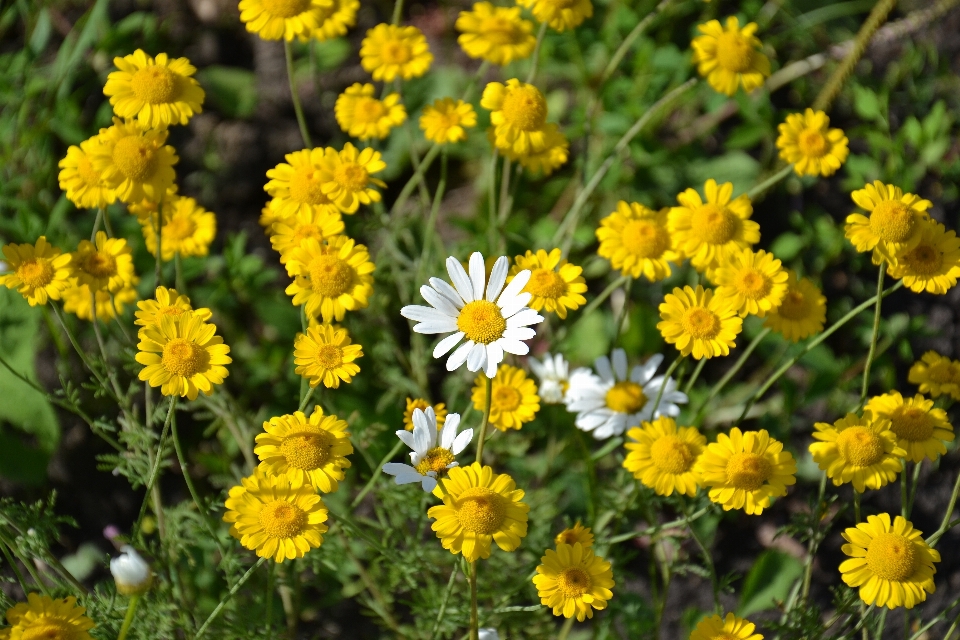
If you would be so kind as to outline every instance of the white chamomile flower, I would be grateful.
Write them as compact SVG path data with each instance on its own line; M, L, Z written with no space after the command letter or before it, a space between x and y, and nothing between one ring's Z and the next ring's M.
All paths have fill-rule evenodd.
M414 427L412 431L398 430L395 434L414 451L410 452L411 465L399 463L388 463L383 466L384 472L395 477L396 484L405 484L420 482L423 490L428 493L432 492L437 485L437 479L445 476L448 470L459 465L455 458L471 442L473 435L473 428L467 429L457 435L461 415L453 412L447 416L438 440L438 432L435 412L431 406L424 410L414 409L413 416Z
M121 555L110 560L110 570L115 580L117 591L124 595L133 595L145 592L151 585L153 576L150 566L137 552L131 545L124 545L121 550Z
M567 410L578 414L575 423L582 431L592 432L598 440L621 434L628 428L660 416L677 416L681 412L677 404L687 403L688 397L676 389L676 381L672 378L654 377L657 367L663 362L663 356L659 354L650 357L644 364L636 366L628 374L627 359L624 349L615 349L612 354L612 360L603 355L595 360L596 374L585 368L576 369L571 376L566 398ZM653 406L662 386L663 391L659 406Z
M422 296L431 306L409 305L402 308L401 313L404 317L418 322L412 330L424 334L454 333L439 341L433 352L434 358L440 358L452 350L466 337L466 342L455 349L446 361L447 371L454 371L466 362L469 372L483 370L488 378L493 378L505 352L517 355L526 355L530 348L523 342L535 337L535 331L527 325L542 323L543 317L526 306L532 294L522 292L532 273L528 270L520 271L505 288L510 260L501 256L494 265L488 283L486 280L484 258L479 252L474 252L469 259L469 276L456 258L450 256L445 263L453 286L438 278L430 278L430 286L423 285L420 290Z
M553 356L549 352L544 354L542 361L531 357L528 361L529 368L537 376L540 381L538 394L544 403L554 404L563 403L569 384L569 364L560 353Z

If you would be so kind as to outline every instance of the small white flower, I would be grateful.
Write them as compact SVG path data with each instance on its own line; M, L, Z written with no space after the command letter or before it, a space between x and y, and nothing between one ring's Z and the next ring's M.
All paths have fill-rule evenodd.
M142 593L148 589L152 583L153 575L149 565L137 552L132 546L126 545L122 547L120 556L110 560L110 570L114 578L118 592L124 595L132 595Z
M478 640L499 640L499 636L497 631L493 628L482 628L478 630Z
M517 355L526 355L530 348L523 342L535 337L535 331L528 326L542 322L544 317L526 306L532 294L522 292L531 275L530 270L523 270L505 287L509 264L508 258L502 256L495 262L488 283L486 280L484 258L478 251L470 256L469 276L455 257L449 257L445 263L453 286L438 278L430 278L430 286L424 285L420 290L422 296L431 306L409 305L400 309L403 316L417 322L412 330L425 334L453 333L440 341L434 349L433 356L439 359L452 350L466 337L466 342L453 351L446 361L447 371L454 371L466 362L469 372L483 370L488 378L493 378L505 352Z
M684 393L676 390L676 381L672 378L654 377L657 367L663 362L663 356L659 354L650 357L644 364L636 366L628 374L626 353L623 349L615 349L612 354L612 367L610 358L602 356L595 360L596 374L585 368L576 369L570 377L570 385L566 395L567 410L578 414L575 425L583 431L591 432L598 439L622 434L626 429L662 415L677 416L681 412L678 403L686 403L688 399ZM658 407L652 406L662 387L663 393Z
M544 403L555 404L562 403L569 385L569 364L560 353L553 356L548 351L544 356L542 361L530 357L528 363L531 370L540 380L539 389L540 398Z
M449 469L458 466L455 457L472 441L473 429L466 429L458 435L457 431L460 421L460 415L456 413L448 414L438 440L438 432L435 412L431 406L425 410L415 409L413 415L414 431L398 430L395 434L414 451L410 452L411 465L399 463L388 463L383 466L383 472L395 476L396 485L420 482L423 490L428 493L432 492L437 484L437 479L444 476Z

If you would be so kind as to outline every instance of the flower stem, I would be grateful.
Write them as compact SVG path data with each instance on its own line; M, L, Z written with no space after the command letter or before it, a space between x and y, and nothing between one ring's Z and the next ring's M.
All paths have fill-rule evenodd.
M707 360L706 358L702 358L698 363L691 377L687 383L684 389L684 393L688 395L699 377L705 365Z
M98 232L104 217L104 207L98 208L95 220L91 234L90 242L93 243L95 242L97 232Z
M414 282L418 283L423 281L423 275L431 244L436 244L436 248L442 252L442 241L436 231L436 223L440 206L445 192L447 180L448 156L446 149L442 150L441 157L441 166L440 179L432 203L429 217L424 231L423 244Z
M565 619L565 621L557 637L557 640L565 640L567 639L575 621L575 617L570 617Z
M476 462L482 465L482 455L488 426L492 400L492 379L485 376L485 400L483 416L479 432L477 447Z
M709 404L723 389L742 367L748 358L759 344L770 332L771 328L764 328L751 342L742 353L737 361L713 387L708 396L698 408L695 414L694 424L700 424L703 412L708 408Z
M692 519L689 514L689 506L685 500L683 508L686 518L686 523L691 536L700 550L709 573L712 587L715 610L718 615L722 615L723 611L720 601L720 596L719 583L714 563L711 554L704 543L696 532L692 524Z
M958 473L949 502L940 527L931 536L926 539L927 544L931 547L935 547L940 538L949 530L951 523L951 518L959 496L960 496L960 473Z
M459 563L455 561L454 566L449 579L447 587L442 598L437 617L431 632L430 640L435 639L441 623L449 600L452 594L453 588L455 584L455 580L459 572ZM439 486L443 489L442 482Z
M541 47L544 39L548 24L544 21L540 26L538 33L534 50L532 55L531 66L526 81L527 85L533 83L538 71Z
M811 585L813 562L818 549L819 545L823 538L820 529L820 524L825 514L821 512L826 486L827 477L825 473L822 473L819 485L817 501L814 514L816 518L815 530L811 536L809 543L807 556L805 560L800 602L805 604L808 598Z
M318 387L310 387L309 391L304 395L299 404L298 411L304 411L305 408L314 394L314 393Z
M783 168L759 184L754 186L746 194L750 200L754 200L768 189L787 177L793 170L793 165L791 164Z
M653 405L653 412L651 415L656 416L658 408L668 382L670 378L678 366L686 357L682 355L679 355L670 366L664 376L663 382L661 385Z
M309 133L298 94L294 75L294 71L292 50L290 41L285 39L284 42L286 65L292 101L302 138L307 148L313 148L312 142Z
M858 407L858 411L862 410L866 402L869 385L871 366L875 355L880 323L882 298L886 261L882 260L879 268L875 309L871 340L864 368L863 380L860 401Z
M130 597L127 609L117 640L125 640L125 639L133 621L135 612L141 596L139 594L135 594Z
M630 282L631 278L628 276L624 275L612 282L595 298L586 306L583 309L581 313L581 317L584 317L597 308L618 288Z
M163 197L162 195L157 205L155 233L156 237L155 272L155 287L163 286L162 259L162 217Z
M625 320L628 312L633 279L628 277L624 285L624 300L616 322L613 344L616 345L620 338Z
M371 491L382 470L383 465L390 461L403 447L403 441L398 441L388 454L384 457L373 471L371 477L361 491L356 496L351 504L351 508L356 508L367 494Z
M225 551L222 547L214 526L210 523L208 509L204 507L190 476L189 469L181 445L177 429L177 424L176 417L174 414L171 423L172 438L176 454L181 471L190 494L207 531L216 544L222 557L226 555Z
M479 640L478 604L477 603L477 565L476 561L470 561L470 592L471 598L470 621L470 640Z
M489 209L488 224L488 238L489 250L493 255L497 252L499 244L498 239L497 210L496 188L497 182L497 168L499 156L499 151L495 148L492 155L490 165L490 172L488 186L488 205Z
M174 395L170 397L167 415L161 433L157 452L151 472L150 476L147 481L145 494L133 531L134 538L140 530L142 521L144 516L148 500L152 493L163 457L163 452L166 442L167 435L170 429L174 412L175 413L178 396ZM155 505L158 509L160 505Z
M256 564L250 567L247 571L229 591L226 597L219 602L217 606L199 629L193 640L198 640L203 634L214 620L219 616L222 610L227 603L239 590L252 575L256 569L260 567L268 559L261 557Z
M175 277L175 283L178 293L185 295L187 292L182 270L181 256L179 250L174 255Z

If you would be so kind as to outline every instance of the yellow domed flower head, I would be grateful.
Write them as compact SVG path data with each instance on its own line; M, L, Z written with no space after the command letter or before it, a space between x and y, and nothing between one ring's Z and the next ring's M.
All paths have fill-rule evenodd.
M510 365L501 364L497 369L496 375L492 381L489 423L503 432L509 429L520 429L522 425L533 420L540 409L540 399L535 382L529 378L524 370ZM486 405L486 377L482 372L476 378L471 397L475 409L483 413Z
M716 296L730 300L740 316L755 315L762 318L769 312L778 308L787 294L789 277L787 270L782 267L782 263L771 254L762 250L755 252L748 247L729 256L728 260L722 262L709 276L716 286Z
M338 482L345 477L344 469L349 468L352 463L345 457L353 453L347 422L333 415L325 416L318 405L308 419L303 412L297 411L292 414L272 418L263 424L264 433L257 434L254 452L260 460L258 470L265 476L286 475L299 483L310 484L319 492L330 493L338 490Z
M933 203L913 194L905 193L898 187L875 181L862 189L853 191L851 197L857 205L869 212L869 217L859 213L849 214L846 219L845 235L859 252L873 252L873 264L880 264L881 260L894 261L897 254L910 250L918 245L922 236L923 223L929 219L927 211Z
M862 417L850 413L833 424L815 423L813 438L819 441L808 446L813 458L836 486L851 482L857 492L862 493L867 489L878 489L895 480L903 467L900 459L906 456L907 452L897 444L897 436L891 429L891 420L877 417L866 410Z
M778 126L779 136L775 143L780 152L780 158L793 165L797 175L808 175L828 177L834 174L846 160L849 153L848 140L841 129L829 129L829 117L822 111L814 111L808 108L803 114L791 114Z
M427 72L433 60L426 38L418 28L411 26L401 26L386 24L380 24L367 31L360 48L361 65L377 81L391 82L398 76L405 80L422 76Z
M493 64L503 66L514 60L521 60L531 56L536 44L536 38L533 34L533 23L521 17L521 9L517 7L497 7L486 1L475 2L470 11L461 11L455 23L455 28L461 33L457 41L467 56L476 59L483 59Z
M531 10L535 18L542 23L546 23L554 30L560 32L575 28L593 15L593 7L590 0L518 0L517 4Z
M592 547L594 543L594 536L589 527L583 527L579 520L573 527L565 529L556 535L554 539L555 545L567 544L568 545L581 544L584 549L588 549Z
M278 220L273 223L269 234L272 248L280 253L280 263L288 266L288 274L292 276L293 272L289 266L288 256L289 252L299 247L304 240L311 238L320 242L344 233L344 223L338 209L331 204L329 208L311 208L293 215Z
M555 123L547 123L542 130L544 141L543 149L520 154L509 148L499 149L500 153L514 162L518 162L524 168L530 172L542 176L548 176L567 162L569 155L569 142L566 137ZM488 128L488 138L492 145L496 146L496 132L495 128Z
M373 276L374 267L366 247L345 236L335 236L322 244L314 239L305 239L298 248L290 250L288 254L288 269L295 273L294 280L286 289L287 294L293 296L292 304L297 305L306 304L306 313L312 317L322 316L324 322L342 321L346 311L352 311L366 307L373 290Z
M307 38L320 27L333 5L333 0L239 0L240 18L248 32L255 33L265 40L284 40L291 41L295 38Z
M673 292L665 296L664 302L659 305L660 316L662 320L656 325L667 343L674 344L683 356L692 354L695 359L710 358L720 355L728 355L731 347L735 346L735 339L742 329L742 320L730 300L716 296L713 291L698 285L696 289L686 286L682 289L674 288Z
M100 171L94 168L93 159L102 145L98 135L82 142L77 146L70 146L65 157L57 163L61 170L58 176L59 186L69 200L82 209L102 208L116 201L116 193L105 185Z
M216 333L216 326L205 322L201 317L193 314L182 314L178 316L162 316L156 324L144 327L139 333L138 352L134 359L145 367L139 373L140 381L147 381L151 387L161 387L162 395L186 397L190 400L196 400L199 391L208 396L212 393L214 385L222 384L229 373L225 366L233 361L228 354L231 350Z
M10 289L15 289L33 306L46 304L49 299L60 300L63 292L72 286L71 279L74 274L71 254L65 254L59 249L49 244L44 236L40 236L34 244L8 244L3 246L2 252L10 272L0 276L0 284Z
M919 391L934 398L947 394L955 400L960 401L960 361L952 360L933 351L927 351L921 359L912 365L908 374L908 381L912 384L919 385Z
M193 309L189 298L185 295L179 293L175 290L161 286L156 288L155 299L144 300L137 303L138 311L135 312L135 324L143 327L157 324L163 316L168 316L176 318L185 314L193 314L205 321L211 319L212 313L208 308Z
M495 131L495 146L502 150L508 150L515 154L522 155L540 152L547 148L547 137L545 131L546 120L548 111L545 97L535 86L521 82L515 78L507 81L506 85L496 82L489 83L483 91L480 106L491 111L490 119Z
M911 522L897 515L892 523L889 513L867 516L867 521L845 530L842 534L847 543L840 548L849 558L840 564L841 577L847 585L859 589L859 595L865 604L892 609L902 606L909 609L926 600L927 593L935 593L934 575L936 571L935 563L941 560L939 552L931 548L922 537L922 532L914 528Z
M438 431L443 428L448 412L444 403L431 404L428 400L421 398L412 398L408 397L406 400L406 406L403 417L403 426L406 431L414 431L413 413L417 409L424 411L429 407L433 408Z
M308 328L306 334L298 333L295 339L294 350L295 373L307 379L311 387L316 387L322 382L326 388L339 388L341 381L349 384L361 368L354 361L363 356L362 345L351 343L351 339L346 329L334 327L330 325L321 325Z
M783 449L783 444L770 436L766 430L740 432L739 427L733 427L729 434L718 433L716 442L708 444L697 462L696 471L700 477L701 485L709 489L710 500L721 505L724 510L742 509L749 515L760 515L764 509L769 507L772 498L786 495L787 487L796 483L796 463L792 455Z
M108 321L113 319L119 314L123 314L126 305L138 300L138 295L135 287L139 282L139 278L134 278L116 293L103 289L92 292L88 285L73 286L63 291L62 298L65 311L75 315L82 320L93 321L95 310L97 320Z
M890 420L890 430L896 435L898 446L906 451L906 459L919 464L925 457L934 462L939 456L945 454L947 450L944 443L953 441L955 437L953 426L949 423L946 411L934 407L934 402L919 394L912 398L904 398L897 390L883 395L873 397L866 403L865 410L870 412L877 418Z
M367 205L381 200L381 194L372 187L386 188L386 183L371 176L386 168L386 164L382 161L380 152L367 147L361 151L347 141L341 151L328 147L324 149L319 177L322 183L322 193L344 213L351 214L356 212L361 204Z
M612 589L615 585L611 564L595 554L593 550L579 543L572 544L558 544L556 551L548 549L542 557L533 580L542 604L553 609L553 615L580 620L593 617L593 610L603 610L613 596Z
M63 599L52 599L47 596L29 592L26 603L18 603L6 611L6 618L11 627L5 630L10 640L32 640L36 639L63 640L92 640L88 631L95 626L94 621L85 615L86 609L77 605L77 599L71 596Z
M693 426L678 427L673 418L662 416L652 421L646 422L627 431L628 442L624 445L628 452L622 465L646 486L654 490L659 495L669 496L675 492L689 496L695 496L698 488L698 479L695 469L696 463L706 445L706 438Z
M715 614L700 621L690 635L689 640L763 640L763 635L754 633L756 625L743 618L739 618L732 613L727 613L724 619Z
M943 225L930 219L921 224L920 239L916 246L897 254L894 260L887 264L887 273L897 279L901 279L908 288L917 293L927 292L933 294L943 295L955 286L960 275L960 239L953 230L946 231Z
M360 6L359 0L333 0L331 5L322 7L320 11L321 19L320 25L307 37L302 34L299 36L301 41L306 41L312 38L322 42L328 40L340 37L346 34L349 29L356 25L357 12Z
M526 306L537 311L544 310L551 313L556 313L559 318L565 319L569 310L575 310L587 303L583 295L587 290L581 267L572 264L561 258L561 250L556 248L548 252L541 249L535 253L529 250L523 255L516 256L507 279L508 284L520 271L529 270L531 274L527 283L522 292L531 293L531 298Z
M216 215L200 206L193 198L176 195L163 201L160 246L162 261L172 261L178 252L181 257L208 256L209 247L216 235ZM156 256L157 251L156 220L151 221L142 221L141 225L146 248L150 254Z
M93 159L93 168L100 172L103 184L114 191L118 199L127 204L138 203L144 199L158 201L174 183L175 173L173 167L179 160L173 147L166 144L168 130L154 130L142 131L136 122L130 121L125 123L114 117L114 125L101 130L99 136L102 144L97 147Z
M676 197L680 206L671 208L668 219L668 225L673 236L675 249L690 259L694 267L701 272L714 268L729 259L731 255L758 242L760 238L759 224L749 219L753 211L749 196L743 194L732 200L733 183L719 184L711 178L705 184L705 201L696 190L689 188Z
M382 139L387 137L392 129L406 121L407 113L398 93L389 94L381 100L374 96L375 90L372 84L355 83L338 96L335 105L335 116L340 128L350 136L363 140L368 140L372 138Z
M166 53L160 53L154 58L148 55L141 49L137 49L133 54L113 59L118 71L110 72L103 90L104 95L108 97L116 115L126 119L136 119L142 129L158 129L178 124L185 126L193 115L201 112L205 93L193 76L197 71L187 58L170 59Z
M94 244L87 240L81 240L77 250L73 255L74 276L80 286L87 285L94 291L105 290L116 292L128 285L135 277L131 248L124 238L108 238L105 232L97 231Z
M240 485L232 487L225 502L226 512L222 520L231 524L230 534L239 540L243 547L255 551L258 556L272 559L278 563L302 557L313 548L320 547L323 542L322 534L329 529L324 523L328 518L328 511L317 491L303 476L295 477L286 474L268 475L258 469L253 475L243 478Z
M296 215L308 215L314 213L332 215L339 213L339 209L323 191L320 168L324 155L324 149L317 148L310 150L302 150L285 155L286 163L281 163L266 172L269 180L263 189L274 198L268 203L268 207L273 213L273 222Z
M440 485L433 492L443 500L443 504L432 507L428 510L428 517L437 520L431 525L443 547L455 555L460 553L469 562L489 558L491 551L491 542L495 542L500 549L509 552L516 550L527 533L527 525L529 506L522 501L524 491L516 488L515 482L508 474L496 474L492 468L475 463L465 467L459 466L448 469L448 477L440 479Z
M456 143L465 140L467 136L465 129L475 127L477 123L477 115L472 105L461 100L454 100L450 98L442 98L435 101L425 108L419 120L419 126L423 131L426 139L438 144Z
M638 278L643 275L652 282L662 280L672 274L670 263L679 264L683 258L673 247L673 239L668 227L668 208L655 211L637 202L628 203L622 200L617 203L617 209L601 220L595 234L600 243L598 255L609 260L613 269L619 269L624 276Z
M767 314L764 325L779 333L788 340L795 342L822 331L826 317L826 300L819 288L806 278L797 279L796 274L788 269L787 291L779 307Z
M693 39L691 46L693 50L693 61L697 64L699 74L706 78L711 87L721 93L731 96L735 94L740 85L749 93L763 85L765 78L770 75L770 61L760 50L762 44L755 34L758 28L756 23L749 23L741 29L737 18L732 16L727 18L725 27L717 20L712 20L697 27L701 35Z
M145 198L137 202L127 203L127 213L134 215L141 224L151 222L156 228L158 212L161 207L161 202L165 202L178 196L178 185L175 182L168 187L166 191L160 199L155 199Z

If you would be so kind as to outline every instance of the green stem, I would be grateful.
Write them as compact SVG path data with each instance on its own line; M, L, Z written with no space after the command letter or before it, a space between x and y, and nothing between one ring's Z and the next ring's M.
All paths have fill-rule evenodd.
M118 636L116 640L125 640L134 618L135 613L141 596L139 594L135 594L130 597L127 610Z
M926 539L927 544L931 547L935 547L939 540L950 528L953 523L951 523L951 518L959 496L960 496L960 473L958 473L948 505L940 526L936 532Z
M658 391L653 407L654 415L656 415L661 400L668 382L668 381L679 365L686 357L682 355L679 355L670 366L666 372L662 383Z
M442 253L442 241L436 231L436 223L441 203L445 192L447 180L448 154L444 147L441 157L441 168L440 179L433 200L428 220L424 231L423 244L414 282L419 283L423 281L425 265L429 256L431 242L435 244Z
M230 589L226 597L219 602L217 606L199 629L193 640L198 640L203 634L214 620L218 617L225 606L253 574L255 570L261 566L267 559L261 557L255 565L251 566L235 585Z
M683 392L688 395L692 389L695 383L699 377L707 361L707 358L702 358L698 363L691 377L687 383L685 387Z
M624 285L624 297L622 306L617 318L615 329L613 344L617 346L629 308L630 296L633 279L628 277L626 282Z
M45 595L50 596L52 595L47 585L42 579L36 568L35 564L21 555L14 542L8 538L5 534L0 534L0 542L7 547L10 551L24 566L37 586ZM14 566L12 561L10 565Z
M881 260L877 282L877 291L874 318L870 345L864 367L863 381L860 400L857 411L861 411L866 402L869 385L871 367L876 351L881 315L881 308L883 296L883 287L886 263L886 260Z
M751 342L746 348L740 356L737 361L712 388L708 396L698 408L695 414L694 424L699 425L703 413L708 407L710 403L723 389L742 367L749 357L759 344L770 332L771 328L764 328Z
M805 605L808 598L811 585L813 562L822 538L820 531L820 524L825 514L822 512L827 478L825 473L823 473L820 480L815 515L816 519L815 530L809 541L807 558L805 560L800 602Z
M482 465L482 455L488 427L492 398L492 379L485 376L485 395L484 410L477 443L476 462Z
M90 243L95 243L96 235L102 223L104 216L104 207L98 208L90 239Z
M165 447L167 435L170 429L174 412L175 412L178 396L174 395L170 397L167 415L160 436L157 452L152 470L147 482L145 494L133 531L134 538L140 530L142 521L146 510L146 506L155 484L163 457L163 451Z
M0 550L14 574L24 594L29 593L30 590L23 575L20 571L6 544L0 542Z
M108 237L112 238L115 237L112 227L108 211L104 210L103 224Z
M174 415L171 422L172 429L172 438L176 454L180 468L189 492L199 513L201 519L208 533L216 544L220 552L221 557L226 555L225 551L222 547L214 526L210 523L208 510L204 506L192 481L189 470L181 445L177 429L177 425L176 416Z
M602 88L614 73L633 44L659 14L664 11L673 0L662 0L650 13L637 23L633 30L629 33L613 55L604 70L598 85Z
M455 580L459 572L459 563L455 562L454 567L449 578L447 587L442 598L437 617L431 632L430 640L434 640L435 639L444 615L449 600L452 594L453 588L455 584Z
M695 521L710 511L712 507L708 506L695 512L689 516L662 524L654 526L638 531L632 531L612 537L608 540L608 544L615 544L640 537L648 536L653 534L658 531L669 529L680 526L686 526Z
M420 162L414 173L401 190L390 210L391 219L396 213L400 211L413 191L421 182L427 169L431 166L432 162L442 149L442 145L435 143Z
M496 197L497 171L497 167L499 156L499 151L495 148L492 154L489 170L488 195L488 243L490 254L496 254L499 246L497 228L497 202Z
M175 283L177 291L185 296L187 293L185 282L183 277L180 251L176 251L174 255L175 277Z
M470 640L479 640L478 604L477 601L477 565L476 561L470 561Z
M538 33L534 50L532 56L531 67L527 75L526 84L532 84L537 74L539 64L541 47L545 36L548 24L544 21L540 26Z
M750 189L746 194L750 200L754 200L768 189L778 183L789 175L793 170L793 165L788 165L762 182Z
M692 520L687 514L687 527L693 539L700 550L709 573L712 587L715 610L718 615L722 615L723 611L720 599L719 581L717 575L715 566L711 554L704 543L691 524ZM684 513L689 514L689 506L684 500Z
M310 387L309 391L303 396L299 404L298 411L304 411L310 400L318 387Z
M861 518L861 493L854 488L853 500L854 508L855 523L858 524L862 521Z
M308 149L312 149L313 147L300 101L295 81L292 50L290 41L285 39L284 41L286 65L292 102L303 141Z
M72 332L67 326L58 308L55 304L51 303L50 306L53 310L60 324L67 336L76 353L86 367L95 378L103 389L112 395L113 390L95 369L87 358L86 353L80 347L75 337ZM119 402L119 398L115 397L113 398Z
M401 450L404 445L402 441L398 441L388 454L384 457L372 472L371 477L361 491L356 496L351 504L352 509L357 507L363 499L372 489L382 470L383 465L390 461Z
M570 617L565 619L565 621L557 637L557 640L565 640L567 639L575 621L576 617Z
M163 195L160 200L157 206L155 231L156 237L155 270L155 287L163 286L162 261L162 221Z
M399 25L401 19L403 6L403 0L395 0L392 18L392 25Z
M612 282L595 298L586 306L583 309L581 313L581 317L584 317L597 308L618 288L632 281L631 280L630 276L623 275Z

